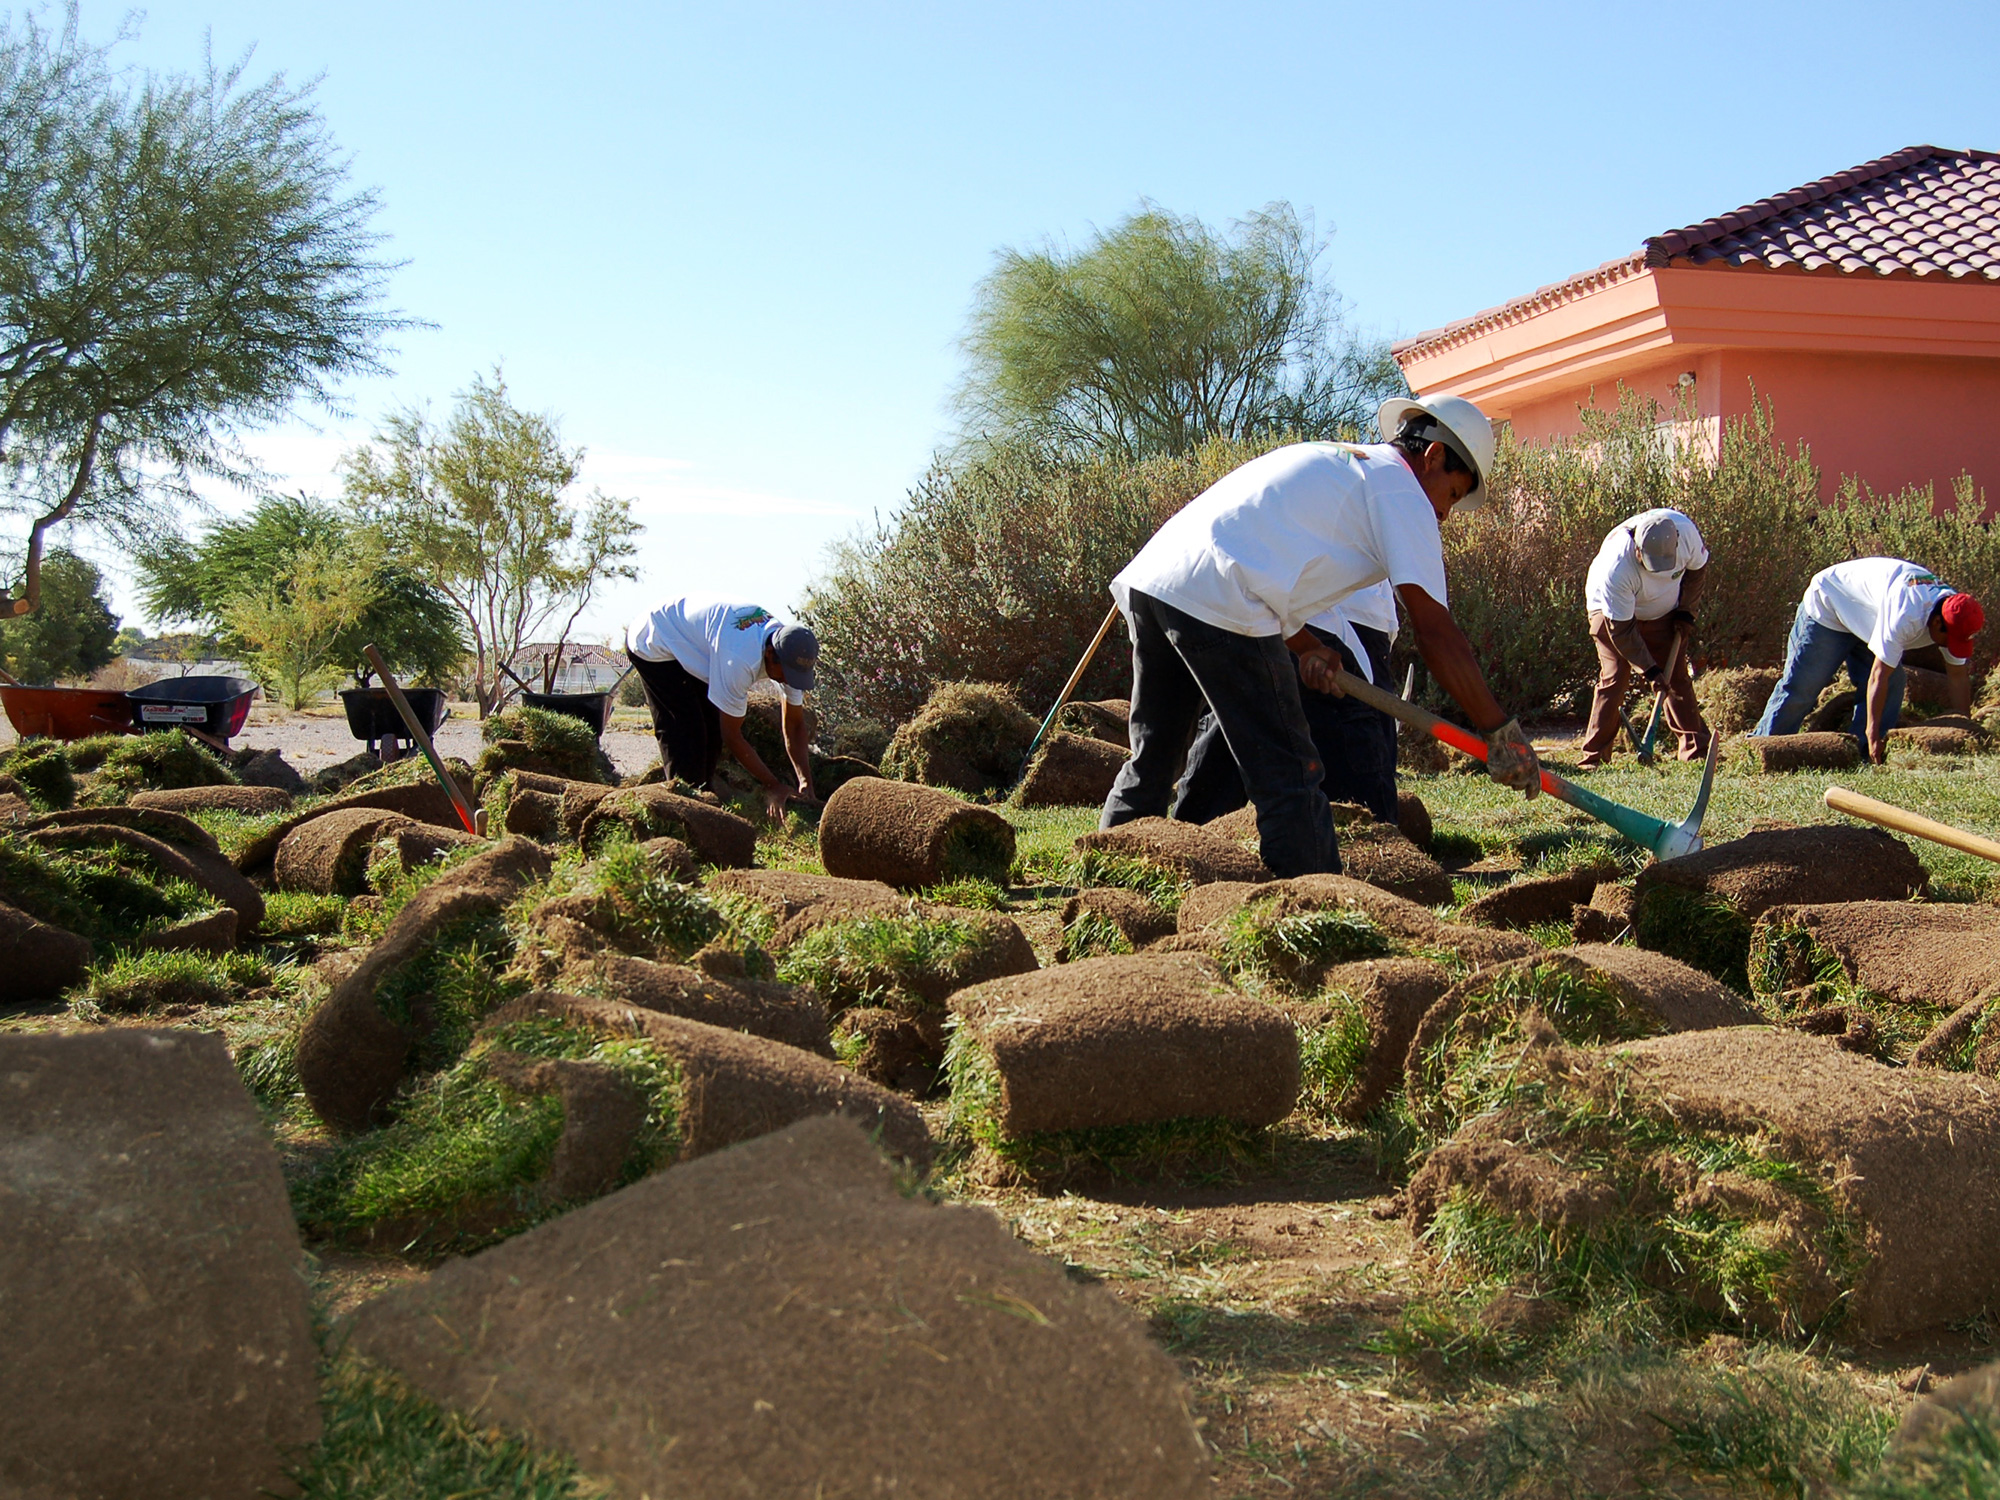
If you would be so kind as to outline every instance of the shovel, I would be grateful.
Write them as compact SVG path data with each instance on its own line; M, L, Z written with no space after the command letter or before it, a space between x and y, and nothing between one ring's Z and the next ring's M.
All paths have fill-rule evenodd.
M1661 685L1645 733L1636 746L1640 764L1651 766L1656 758L1653 747L1660 725L1669 682L1684 638L1677 632L1664 663Z
M1702 847L1700 831L1711 792L1721 737L1713 737L1693 811L1681 823L1671 824L1599 796L1547 770L1541 772L1540 785L1545 792L1603 822L1663 860L1694 853ZM1370 684L1342 669L1335 673L1340 689L1360 701L1431 735L1434 739L1484 762L1488 750L1482 738Z
M371 643L364 647L364 654L377 673L391 701L432 770L448 795L466 831L484 837L484 814L475 812L437 754L431 738L392 676L377 646Z
M1115 604L1108 612L1098 630L1081 657L1054 704L1040 726L1022 758L1016 781L1024 774L1040 745L1051 729L1061 710L1069 701L1120 614Z
M1872 822L1889 829L1923 838L1995 862L2000 862L2000 842L1932 819L1906 809L1835 786L1830 786L1823 795L1825 805L1835 811Z

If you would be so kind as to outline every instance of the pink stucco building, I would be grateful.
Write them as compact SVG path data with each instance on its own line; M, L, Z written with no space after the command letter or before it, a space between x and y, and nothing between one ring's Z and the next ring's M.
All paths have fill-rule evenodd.
M1916 146L1681 230L1650 237L1637 252L1395 346L1395 355L1415 392L1463 395L1531 441L1577 432L1581 405L1614 406L1620 383L1670 406L1688 392L1710 442L1723 422L1768 397L1780 436L1808 442L1830 490L1847 474L1880 491L1926 482L1948 499L1952 480L1966 472L2000 506L2000 153Z

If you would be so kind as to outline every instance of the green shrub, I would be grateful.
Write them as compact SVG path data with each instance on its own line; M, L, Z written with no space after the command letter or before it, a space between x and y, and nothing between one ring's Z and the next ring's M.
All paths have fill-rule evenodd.
M474 1249L559 1211L564 1204L539 1201L526 1192L546 1173L563 1128L564 1112L558 1093L519 1095L493 1075L487 1061L495 1053L592 1062L610 1067L649 1100L648 1116L620 1171L619 1184L630 1183L672 1160L680 1148L681 1075L674 1061L644 1039L608 1036L559 1018L537 1016L495 1029L449 1069L425 1079L400 1096L395 1123L338 1146L293 1185L294 1207L301 1222L331 1236L365 1230L376 1222L434 1218L442 1224L437 1248ZM460 1231L449 1226L455 1216L497 1204L512 1209L503 1228Z
M0 769L19 783L28 799L41 811L66 810L75 804L77 784L70 758L62 745L53 741L29 741L0 760Z

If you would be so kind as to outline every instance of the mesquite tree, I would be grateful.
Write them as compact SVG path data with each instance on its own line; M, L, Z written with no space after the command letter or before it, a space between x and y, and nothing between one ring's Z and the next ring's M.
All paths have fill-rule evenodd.
M105 49L78 40L73 9L59 31L40 28L31 15L0 18L0 484L0 509L27 522L18 596L0 600L0 616L28 614L39 605L46 532L65 522L92 525L132 543L188 496L192 476L248 477L241 435L302 401L330 408L335 379L375 368L382 335L405 322L380 310L387 265L372 258L372 195L345 191L344 169L306 88L277 77L250 87L238 67L136 79L112 69Z
M581 505L567 498L581 471L584 450L566 448L553 418L518 410L510 404L504 382L496 371L491 382L476 376L441 429L416 409L392 413L375 440L343 459L347 499L364 523L377 529L395 555L453 604L462 621L475 658L474 688L482 719L502 705L514 690L500 672L541 629L561 617L558 641L564 641L601 580L636 577L632 539L642 528L631 518L629 501L593 491Z

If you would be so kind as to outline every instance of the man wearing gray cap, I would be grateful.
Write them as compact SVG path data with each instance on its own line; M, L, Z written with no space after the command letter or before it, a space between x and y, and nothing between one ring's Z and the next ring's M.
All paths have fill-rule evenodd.
M669 602L639 617L627 630L626 654L644 686L666 775L704 788L711 785L724 747L762 785L767 814L775 821L793 799L816 806L803 697L814 685L818 643L812 630L781 621L760 606L692 596ZM795 789L771 771L744 737L742 728L752 684L764 676L778 683L784 699L782 715L785 745L797 779Z
M1665 720L1677 738L1679 759L1699 759L1707 753L1709 731L1695 698L1689 661L1694 623L1692 607L1703 587L1709 554L1693 521L1678 510L1659 508L1638 514L1616 527L1605 539L1587 573L1585 595L1591 637L1598 653L1600 670L1579 766L1586 770L1602 764L1613 747L1620 724L1620 712L1634 669L1656 690L1665 685Z

